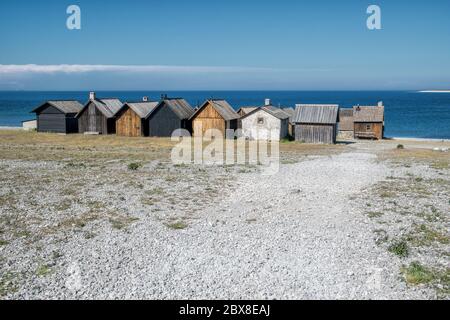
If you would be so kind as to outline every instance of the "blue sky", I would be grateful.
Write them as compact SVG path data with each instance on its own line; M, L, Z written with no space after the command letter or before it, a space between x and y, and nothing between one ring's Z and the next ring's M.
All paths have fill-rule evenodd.
M348 0L344 1L258 0L185 1L167 0L120 0L114 1L84 0L80 1L50 0L45 1L1 0L0 5L0 90L195 90L199 89L230 90L378 90L450 88L450 0L386 1ZM367 7L372 4L380 5L382 12L382 30L371 31L366 28ZM73 3L81 8L82 30L68 30L66 26L66 9Z

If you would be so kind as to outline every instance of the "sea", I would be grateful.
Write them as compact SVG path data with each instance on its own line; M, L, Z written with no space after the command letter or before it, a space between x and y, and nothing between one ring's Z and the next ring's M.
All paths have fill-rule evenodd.
M423 93L415 91L164 91L101 91L96 93L98 98L118 98L124 102L141 101L143 96L148 96L150 100L158 101L163 93L171 97L181 97L187 100L194 107L201 104L205 100L211 98L219 98L226 99L236 110L243 106L258 106L263 105L266 98L270 98L274 106L293 107L297 104L338 104L342 107L351 107L357 105L377 105L378 101L383 101L385 108L385 136L391 137L438 139L450 139L450 93ZM47 100L77 100L84 104L90 96L88 92L61 91L51 92L22 91L2 91L0 95L0 127L5 126L18 127L24 121L34 119L35 115L30 112Z

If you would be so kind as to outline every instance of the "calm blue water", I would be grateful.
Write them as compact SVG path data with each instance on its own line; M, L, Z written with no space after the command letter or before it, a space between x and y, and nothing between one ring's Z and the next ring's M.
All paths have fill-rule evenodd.
M332 92L258 91L196 91L178 92L165 92L171 97L183 97L194 106L211 97L227 99L230 104L236 108L247 105L262 105L265 98L271 98L274 105L290 106L294 107L296 103L331 103L338 104L344 107L351 107L358 104L363 105L374 105L382 99L386 107L386 136L394 137L441 138L450 139L450 93L427 93L384 91L377 92L373 91L365 92L360 91L354 92ZM34 115L29 113L32 109L47 100L62 99L76 99L83 103L87 100L88 92L0 92L0 126L20 126L23 120L33 119ZM116 97L124 101L141 100L143 96L148 96L155 101L159 99L161 92L97 92L97 97Z

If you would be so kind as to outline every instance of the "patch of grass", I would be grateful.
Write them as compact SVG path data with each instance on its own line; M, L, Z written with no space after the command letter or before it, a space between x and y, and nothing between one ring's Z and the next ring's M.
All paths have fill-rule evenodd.
M9 272L4 273L0 274L0 298L7 296L9 294L13 293L17 291L16 280L17 277L15 273Z
M92 239L96 237L98 235L93 232L88 231L88 232L85 233L84 236L85 239Z
M424 224L415 226L414 230L409 233L405 238L411 245L419 247L422 246L429 246L433 244L433 243L448 244L450 243L450 239L449 236Z
M109 220L113 228L118 230L122 230L126 228L132 224L133 223L139 220L138 218L134 217L117 216L115 217L109 219Z
M128 170L132 171L136 171L143 166L141 165L143 164L137 163L131 163L129 164L128 165Z
M39 277L44 277L52 273L52 271L51 267L45 264L41 264L43 265L39 265L36 271L36 275Z
M0 246L5 246L9 244L9 242L5 240L0 239Z
M67 199L64 199L53 208L58 211L65 211L71 208L72 206L72 201L73 200L65 198Z
M429 166L432 168L438 170L442 170L449 169L450 167L450 165L448 161L440 160L442 161L436 161Z
M82 168L86 168L86 165L83 163L78 163L70 162L68 163L67 163L65 167L68 168L75 168L79 169Z
M429 269L423 266L419 263L417 262L413 262L407 267L403 267L401 270L402 274L403 274L405 279L408 284L413 285L425 284L429 283L435 279L435 275L432 270Z
M443 221L445 218L445 216L437 209L433 206L431 206L429 207L431 212L428 212L424 211L416 214L417 216L422 218L429 222L434 222Z
M379 218L383 216L384 214L385 213L375 211L371 211L371 212L366 213L369 218Z
M396 148L399 150L401 150L405 149L404 145L402 144L398 144Z
M176 230L180 230L185 229L188 227L188 224L183 221L179 221L175 222L167 223L165 225L170 229Z
M388 251L402 258L406 257L409 255L409 251L408 244L404 241L397 241L393 243L388 247Z
M387 191L383 191L380 193L380 197L383 198L391 198L396 197L396 194L393 192Z

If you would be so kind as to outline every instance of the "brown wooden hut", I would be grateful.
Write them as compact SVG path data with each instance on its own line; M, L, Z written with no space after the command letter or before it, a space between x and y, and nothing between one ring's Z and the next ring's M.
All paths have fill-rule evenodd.
M338 127L339 132L338 136L344 139L353 139L354 137L354 128L353 113L353 109L347 108L341 108L339 111L339 123Z
M143 101L141 102L126 102L119 111L115 114L116 122L116 134L120 136L128 136L132 137L147 136L149 131L148 128L148 122L146 120L149 114L155 109L159 102Z
M238 125L239 114L229 105L227 101L219 99L211 99L204 102L202 106L195 112L191 118L193 131L193 136L203 136L208 129L216 129L221 131L225 138L227 128L228 129L236 130Z
M384 133L384 107L382 103L377 106L357 106L353 107L354 131L355 138L362 139L376 139L380 140L383 139Z
M101 99L97 99L94 92L91 92L89 101L85 105L81 111L77 115L79 130L80 133L112 134L116 133L115 115L123 105L121 101L115 98Z
M332 144L336 142L338 114L339 105L303 105L297 105L293 121L295 124L295 140L307 143L313 143Z
M60 100L56 101L47 101L31 112L36 113L37 121L37 131L40 132L65 133L65 134L72 133L78 133L78 121L75 117L84 106L77 101L71 100Z

